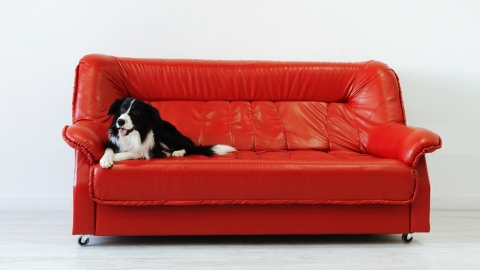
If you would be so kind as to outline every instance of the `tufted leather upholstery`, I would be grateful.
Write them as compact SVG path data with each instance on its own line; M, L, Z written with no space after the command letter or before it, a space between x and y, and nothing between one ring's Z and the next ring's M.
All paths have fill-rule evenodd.
M147 161L130 161L121 163L113 170L106 170L97 165L92 168L92 172L90 189L92 198L100 203L115 205L183 205L206 204L282 204L286 203L305 204L405 204L413 202L417 178L416 172L410 167L400 161L392 159L380 159L372 156L346 152L335 152L325 153L318 151L299 150L297 151L262 151L258 152L242 151L226 156L219 156L210 158L199 156L185 158ZM131 181L134 174L136 181Z
M94 226L100 226L106 235L116 218L95 217L95 203L105 212L128 211L129 207L155 207L150 211L163 211L161 207L204 205L320 205L358 205L356 210L369 209L367 205L389 205L402 216L409 212L401 231L428 231L429 184L424 155L441 147L441 138L429 130L406 126L401 91L396 74L385 64L375 61L356 63L332 63L137 59L98 55L86 55L77 67L73 100L72 125L63 129L63 139L77 151L76 183L74 199L74 214L91 220L74 222L74 234L96 231ZM172 123L183 133L199 144L230 144L240 151L228 155L209 158L194 156L189 157L117 162L111 170L104 170L97 164L103 153L111 117L106 114L113 100L123 97L133 97L141 99L157 108L163 118ZM133 226L130 234L142 234L147 231ZM75 204L77 197L83 202L88 196L92 202ZM336 213L349 213L355 209L347 208ZM293 226L290 233L302 231ZM412 205L412 208L400 208L399 205ZM250 228L240 234L256 231ZM308 233L330 233L323 230ZM226 230L219 225L218 231Z

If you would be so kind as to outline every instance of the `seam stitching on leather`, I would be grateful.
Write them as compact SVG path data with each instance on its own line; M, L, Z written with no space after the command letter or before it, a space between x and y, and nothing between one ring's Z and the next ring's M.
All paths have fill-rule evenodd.
M277 102L272 102L274 106L274 108L278 115L281 123L285 139L286 147L286 148L288 152L289 148L288 140L285 127L284 123L277 106L276 103Z
M359 129L358 123L358 119L355 114L354 111L354 110L349 103L346 103L347 107L348 107L352 117L354 119L353 124L355 128L357 131L359 147L359 149L362 153L366 153L366 145L365 147L362 143L361 136L362 138L360 127Z
M421 157L427 153L429 153L441 148L442 144L441 138L439 138L439 144L427 147L423 147L421 151L415 155L411 155L414 156L415 156L412 161L411 165L414 169L415 168L419 161ZM406 159L405 162L407 162Z
M332 145L330 135L330 118L329 111L330 103L327 103L326 114L326 130L328 143L329 147L329 151L332 151Z
M370 110L370 114L367 120L371 120L376 114L378 110L383 104L387 103L390 99L394 99L396 97L394 96L391 96L387 97L374 108L375 109Z
M112 56L115 60L119 68L117 70L119 74L121 79L121 83L123 84L124 89L128 95L129 97L133 97L133 96L130 92L128 87L127 86L125 78L126 76L126 71L125 67L122 63L118 57Z
M231 143L231 144L234 148L235 143L234 145L234 142L233 130L232 123L232 113L231 102L229 101L227 101L229 105L229 128Z
M299 200L282 199L274 200L244 200L240 199L224 200L217 200L213 199L207 200L183 200L179 201L175 200L140 201L118 201L104 200L94 197L94 194L91 194L91 199L98 203L108 205L127 205L136 206L159 205L224 205L245 204L249 205L262 204L278 205L285 204L306 204L311 205L328 204L351 205L377 204L388 205L403 205L412 203L416 196L416 192L415 190L412 198L407 200L393 200L375 199L367 200L369 199L361 200L309 200L311 199Z
M86 148L84 146L86 142L84 142L80 144L75 140L71 138L66 134L66 130L68 129L68 126L65 126L63 132L62 131L62 136L65 142L71 147L79 151L80 151L87 156L87 157L90 162L90 164L94 164L95 163L95 159L93 153Z
M205 101L204 104L203 110L201 115L200 124L200 140L199 144L203 145L203 138L204 122L204 118L207 105L207 102L209 101Z
M252 127L252 134L254 145L254 149L253 149L256 153L257 149L256 140L254 129L255 129L253 118L253 101L251 102L249 102L250 108L250 115Z
M72 113L71 118L72 116L72 122L75 122L75 114L77 111L77 102L78 96L77 98L78 89L79 73L80 67L80 63L79 63L76 68L75 73L74 91L73 95L72 104Z
M406 116L405 109L404 105L402 92L399 78L396 72L392 69L389 70L392 71L395 76L397 84L399 97L402 112L403 120L403 124L406 125Z

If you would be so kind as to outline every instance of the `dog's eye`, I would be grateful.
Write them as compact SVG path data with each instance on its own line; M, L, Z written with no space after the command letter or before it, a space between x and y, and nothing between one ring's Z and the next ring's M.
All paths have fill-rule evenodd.
M136 109L135 108L132 112L133 115L139 115L140 113L140 111Z
M126 109L124 108L126 107L122 107L121 109L121 113L124 113Z

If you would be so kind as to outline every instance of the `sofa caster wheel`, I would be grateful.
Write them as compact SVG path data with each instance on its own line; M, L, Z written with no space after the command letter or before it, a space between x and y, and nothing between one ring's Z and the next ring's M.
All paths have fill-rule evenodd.
M78 238L78 243L80 246L85 247L87 244L88 246L89 240L89 235L83 235Z
M409 234L404 234L402 235L402 239L404 243L410 243L413 239L413 234L411 233Z

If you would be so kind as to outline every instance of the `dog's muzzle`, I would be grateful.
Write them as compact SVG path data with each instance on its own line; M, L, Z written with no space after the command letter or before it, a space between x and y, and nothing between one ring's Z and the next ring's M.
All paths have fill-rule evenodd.
M133 127L130 129L123 128L122 125L123 127L126 123L125 119L123 119L119 118L117 121L117 126L119 133L120 136L126 136L130 134L134 129L134 127Z
M120 135L122 136L126 136L130 134L135 128L128 129L120 128L118 130Z
M119 127L123 126L126 122L124 119L118 119L117 122L118 127Z

